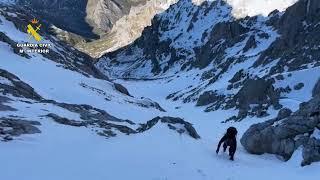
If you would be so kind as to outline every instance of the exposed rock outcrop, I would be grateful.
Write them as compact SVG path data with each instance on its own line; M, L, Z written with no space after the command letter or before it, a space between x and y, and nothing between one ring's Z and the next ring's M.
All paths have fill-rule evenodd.
M3 78L3 81L0 81L0 91L4 94L10 94L17 97L22 97L35 100L42 100L42 97L34 91L34 89L30 86L22 81L16 76L12 74L5 70L1 69L0 70L0 78Z
M157 117L153 119L144 124L141 124L139 128L138 127L137 132L142 132L146 131L150 129L158 123L164 123L168 125L169 129L171 129L179 133L179 134L186 133L190 136L195 139L200 139L200 137L196 130L194 128L191 123L187 122L180 118L166 117ZM181 126L182 124L182 128Z
M316 97L306 103L302 103L299 110L291 114L289 110L282 110L277 117L266 122L253 125L245 132L241 139L241 143L248 152L255 154L271 153L282 156L285 160L289 160L295 150L302 145L303 149L303 162L301 162L301 166L307 165L320 160L319 142L320 140L311 135L320 128L320 97Z
M0 112L3 111L16 111L16 109L9 106L10 105L6 105L3 103L7 103L11 101L11 99L5 96L0 95Z
M68 110L75 113L79 114L81 119L87 121L92 121L96 120L101 121L108 120L106 121L121 122L125 122L131 124L133 124L133 122L127 120L123 120L115 117L106 112L106 111L93 107L92 106L83 104L84 105L73 104L61 103L51 100L43 100L42 103L50 103L58 106Z
M24 134L32 134L41 133L41 131L35 126L40 126L41 124L37 121L30 121L18 119L16 119L0 118L0 140L5 141L9 141L15 139L13 138Z
M249 79L245 81L244 85L237 94L234 99L240 108L246 109L251 104L265 104L265 103L274 105L275 106L279 106L279 94L277 94L274 87L273 86L271 81L267 81L263 79Z
M294 86L294 90L300 90L304 87L304 83L299 83Z
M248 50L253 49L257 47L257 44L254 36L253 35L251 36L250 37L247 42L243 50L243 52L247 52Z
M320 96L320 78L313 89L312 93L313 97Z
M224 96L222 95L217 94L216 92L211 91L207 91L200 95L200 97L198 99L196 106L204 106L214 103L218 103L224 99Z
M316 138L313 137L308 140L304 146L303 152L302 153L303 159L302 166L309 165L314 162L319 162L320 160L320 140Z
M316 0L301 0L287 9L283 15L279 17L271 18L272 20L270 24L279 30L281 36L274 41L268 49L264 51L257 61L255 63L253 67L264 66L277 59L277 65L272 68L269 74L281 73L285 71L293 71L306 68L308 64L314 64L311 66L316 67L320 65L318 59L320 55L319 48L320 37L318 35L320 30L318 24L320 20L320 1Z
M8 44L12 49L14 53L21 56L29 59L30 57L29 55L23 52L24 53L20 53L19 50L19 48L17 46L17 42L14 41L8 37L5 33L1 32L0 33L0 41L1 41Z
M260 117L267 115L267 111L268 107L272 106L276 109L280 109L282 107L279 102L280 93L276 91L272 84L273 82L270 80L266 80L258 78L256 79L247 79L244 83L242 87L236 95L232 99L227 102L227 109L235 107L239 110L238 116L233 117L230 119L236 120L240 120L244 118L248 115L254 115Z
M115 89L121 93L122 93L128 96L131 96L128 90L122 85L118 83L114 83L114 85Z
M93 119L81 121L77 121L73 120L51 113L46 116L52 119L56 122L65 125L77 127L86 127L94 129L98 129L96 131L98 135L104 136L108 138L117 136L118 132L128 135L132 134L143 133L153 128L156 124L160 123L167 124L168 128L180 134L184 133L195 139L199 139L200 137L197 132L194 128L191 123L187 122L180 118L166 117L157 117L144 123L145 124L140 124L138 128L134 129L133 127L134 123L130 121L126 120L114 121L110 121L107 119L95 120Z

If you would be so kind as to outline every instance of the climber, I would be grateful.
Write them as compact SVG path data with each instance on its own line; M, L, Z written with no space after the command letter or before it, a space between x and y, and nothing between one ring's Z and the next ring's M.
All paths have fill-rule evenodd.
M234 155L236 151L237 145L236 134L237 136L237 129L234 127L229 127L227 130L227 131L224 136L223 136L219 142L216 152L218 155L220 148L221 144L224 143L223 146L224 153L229 145L229 152L230 160L234 161Z

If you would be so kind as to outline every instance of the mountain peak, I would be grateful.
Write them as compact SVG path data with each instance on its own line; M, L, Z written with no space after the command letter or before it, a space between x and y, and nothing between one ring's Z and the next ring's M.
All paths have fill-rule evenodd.
M278 0L274 1L270 0L226 0L233 8L233 15L238 18L241 18L247 16L254 16L259 15L268 16L268 14L275 10L283 11L288 7L292 5L298 1L299 0Z

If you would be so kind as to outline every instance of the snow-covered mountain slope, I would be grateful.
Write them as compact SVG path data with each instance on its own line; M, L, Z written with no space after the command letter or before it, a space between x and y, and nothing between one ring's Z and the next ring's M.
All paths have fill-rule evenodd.
M147 130L143 125L134 124L138 122L144 123L166 111L159 104L149 99L141 97L134 97L122 85L109 81L107 77L103 76L93 65L92 59L88 56L62 43L43 30L40 34L45 38L40 43L47 43L51 44L50 53L46 54L30 54L22 53L18 50L17 43L27 43L29 38L25 28L28 22L28 14L20 9L18 11L13 7L1 7L0 12L0 50L2 58L0 64L1 118L15 120L25 119L28 120L41 121L44 119L51 119L55 122L77 127L85 126L94 129L97 133L108 137L116 135L118 133L132 134L141 133ZM16 127L24 126L26 124L11 124L6 122L0 126L1 133L0 138L12 138L11 136L23 134L28 132L17 133ZM187 133L190 131L190 125L179 119L176 123L184 125ZM159 119L155 123L171 124L170 118L168 119ZM138 117L132 115L147 111ZM11 127L13 131L2 130ZM195 137L195 133L191 133Z
M107 140L99 137L83 128L74 128L57 124L47 120L41 121L43 133L36 135L25 135L14 141L0 144L0 158L6 163L0 166L3 171L1 176L7 179L17 179L23 178L38 180L45 178L49 180L60 179L77 179L81 180L92 179L96 180L103 179L116 179L123 180L131 178L147 180L152 179L166 179L170 180L183 179L257 179L283 178L295 180L302 179L310 180L319 176L318 163L302 168L298 165L301 161L301 150L297 151L289 162L284 163L272 155L257 156L248 154L239 143L235 162L229 161L227 155L223 153L215 155L215 146L227 127L232 125L237 127L239 131L239 137L251 123L266 120L252 118L240 123L234 123L220 124L221 120L228 117L232 111L220 111L204 113L200 109L188 104L182 104L178 102L172 102L165 100L166 94L171 91L170 86L166 86L166 80L150 81L117 81L124 84L132 94L139 96L153 97L163 106L167 107L169 115L182 117L192 122L202 139L196 141L184 135L180 136L174 133L165 127L160 125L141 135L119 136ZM24 175L16 174L17 169ZM141 116L141 113L135 116Z
M153 20L152 26L146 28L140 38L130 45L108 54L99 60L96 67L112 78L119 78L150 79L168 77L168 83L178 81L184 81L184 85L171 92L167 98L176 101L191 102L200 106L205 106L207 111L212 111L221 108L225 109L238 108L240 113L231 119L241 119L247 116L265 116L269 107L279 109L287 103L279 101L292 101L303 102L310 99L313 86L319 77L318 75L310 77L310 74L319 74L319 66L318 51L319 43L316 39L318 31L318 13L319 3L313 0L309 1L305 0L300 1L282 13L275 11L267 17L261 16L247 17L243 19L237 19L232 16L232 7L224 1L205 1L200 5L195 5L191 0L182 0L172 6L165 12L156 16ZM304 82L305 77L309 77L308 84ZM254 92L250 89L254 87L260 89Z

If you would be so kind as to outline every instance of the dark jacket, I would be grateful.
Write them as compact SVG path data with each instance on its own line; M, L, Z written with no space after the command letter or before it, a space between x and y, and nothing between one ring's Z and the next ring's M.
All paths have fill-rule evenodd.
M235 153L237 146L237 142L236 138L237 132L236 128L232 127L231 127L229 128L228 128L226 133L221 139L219 142L217 149L217 154L219 151L220 147L222 143L224 143L224 147L225 149L228 145L229 147L229 154L233 156L234 152Z

